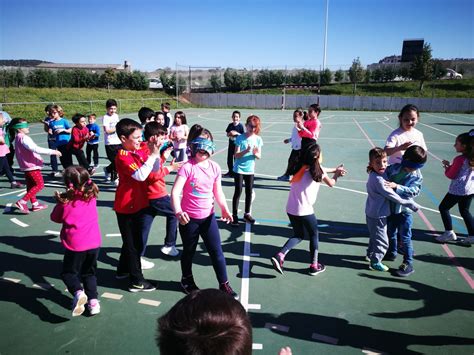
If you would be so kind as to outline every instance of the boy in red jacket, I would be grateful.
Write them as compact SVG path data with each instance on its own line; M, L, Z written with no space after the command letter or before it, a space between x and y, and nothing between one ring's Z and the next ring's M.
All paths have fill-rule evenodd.
M77 158L78 164L88 170L89 174L92 175L95 173L95 168L90 166L88 162L82 149L84 145L91 137L89 130L86 126L86 120L85 115L79 114L81 113L76 113L72 118L73 123L75 124L71 132L71 138L68 144L67 149L71 156L70 161L72 166L72 154Z

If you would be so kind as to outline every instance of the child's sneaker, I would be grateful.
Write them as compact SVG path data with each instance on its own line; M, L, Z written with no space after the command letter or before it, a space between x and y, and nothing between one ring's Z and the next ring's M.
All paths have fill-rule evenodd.
M19 209L21 213L25 214L29 214L29 211L27 202L22 200L18 200L15 204L15 206Z
M194 291L198 291L199 289L197 285L195 283L193 276L191 275L192 276L184 277L181 280L181 286L183 290L186 294L189 294L193 292Z
M149 261L142 257L140 259L141 265L141 269L144 270L152 269L155 265L153 262Z
M31 209L32 212L36 212L42 210L47 209L48 206L44 204L36 203L38 204L33 204L32 208Z
M11 187L12 189L17 188L22 188L23 186L24 185L16 181L12 181L14 182L11 182Z
M166 255L171 257L175 257L179 255L179 251L177 250L175 246L166 246L166 245L161 248L161 252Z
M255 225L255 219L249 214L251 213L247 213L243 215L245 216L243 217L246 222L253 225L254 223Z
M73 299L72 310L72 316L74 317L82 315L82 314L85 310L85 303L86 305L88 299L86 294L85 294L83 290L79 290L77 291L76 291Z
M136 293L137 292L150 292L156 290L156 287L154 286L149 282L145 280L144 280L140 282L135 284L135 283L130 284L129 288L128 288L130 292Z
M239 225L239 219L237 215L233 215L233 222L232 220L231 224L233 227L238 227Z
M271 258L271 261L273 266L275 270L282 274L283 274L283 270L284 256L282 253L279 253L277 254Z
M436 238L437 241L443 243L450 241L456 241L457 239L457 237L453 230L449 230L451 231L446 231Z
M324 265L320 263L316 263L318 264L311 264L309 268L309 274L313 276L314 276L325 271L325 269L326 269Z
M95 315L100 313L100 304L98 300L96 299L91 299L88 304L87 307L90 315Z
M371 262L368 269L376 271L386 272L390 269L387 266L380 262L374 263Z
M462 245L469 246L473 244L474 244L474 236L469 236L465 238L459 242Z
M112 181L111 180L111 174L107 171L106 167L103 168L105 180L108 182Z
M401 277L406 277L414 273L414 268L410 265L406 263L402 263L399 268L396 272L397 275Z
M239 299L239 295L232 289L228 281L224 283L219 285L219 289L224 292L231 296L235 299L237 300Z

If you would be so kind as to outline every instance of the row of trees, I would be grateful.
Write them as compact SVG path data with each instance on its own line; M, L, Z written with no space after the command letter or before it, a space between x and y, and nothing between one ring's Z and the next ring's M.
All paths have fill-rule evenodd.
M7 87L18 87L25 86L41 88L63 87L92 88L109 88L113 87L119 89L144 90L148 89L148 81L144 73L138 71L130 72L117 72L112 69L107 69L103 74L93 73L82 69L70 70L61 70L55 71L44 69L35 69L30 71L26 74L20 69L15 70L4 70L0 71L0 85Z

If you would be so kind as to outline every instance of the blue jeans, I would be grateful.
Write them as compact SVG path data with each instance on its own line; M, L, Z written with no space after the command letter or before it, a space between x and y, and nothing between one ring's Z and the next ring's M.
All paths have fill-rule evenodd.
M55 155L50 155L50 162L51 168L53 172L57 172L58 170L58 165L57 156ZM55 149L55 141L52 141L48 139L48 148L51 149Z
M143 227L142 234L143 244L143 248L142 257L145 253L145 250L150 230L154 219L157 215L166 217L166 229L165 246L170 247L176 245L178 221L172 208L170 196L167 195L157 199L153 199L149 200L149 207L145 211L143 217Z
M181 258L182 277L187 277L192 275L192 262L197 246L200 234L210 256L212 264L218 280L219 284L227 282L228 280L226 269L226 262L223 253L219 231L216 219L214 214L212 214L208 217L203 219L197 219L191 218L189 222L185 225L179 225L179 229L183 244L183 252Z
M404 262L412 266L413 260L413 253L412 234L411 227L412 229L413 218L411 213L391 214L387 219L387 233L389 240L389 247L387 253L390 256L396 256L399 248L404 257Z

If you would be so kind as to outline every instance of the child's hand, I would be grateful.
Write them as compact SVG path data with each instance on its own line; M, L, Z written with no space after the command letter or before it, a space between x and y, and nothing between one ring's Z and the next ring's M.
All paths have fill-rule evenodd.
M258 147L254 147L252 151L253 154L256 155L260 152L259 151Z
M340 165L336 167L336 174L339 176L344 176L347 172L348 171L344 168L344 164L340 164Z
M220 220L226 222L227 225L233 221L233 218L231 214L228 210L224 210L223 212L222 210L222 216Z
M384 181L384 185L387 187L391 188L395 190L396 189L398 185L396 183L389 181Z
M450 167L450 162L446 160L442 160L442 164L445 170L446 169Z
M175 171L176 171L185 163L184 161L178 162L175 161L175 159L173 159L170 164L168 168L170 172Z
M54 155L58 156L56 157L61 157L62 155L62 153L60 151L56 150L54 151Z
M278 355L292 355L292 351L290 347L286 346L288 347L281 348Z
M231 136L236 136L240 135L240 133L234 130L230 131L230 133Z
M290 143L291 140L289 139L285 139L283 142L286 144Z
M168 159L173 149L173 146L171 145L162 152L162 157L166 160Z
M399 150L404 150L408 149L412 144L413 146L413 142L409 141L409 142L404 143L399 146Z
M189 223L190 219L189 215L185 212L182 212L178 214L177 215L178 220L181 225L187 225L185 224Z

